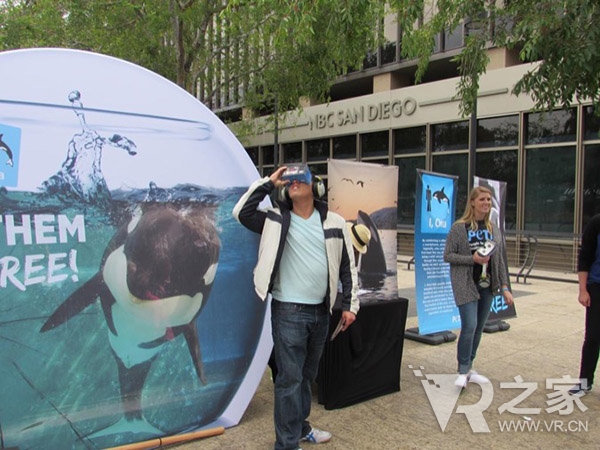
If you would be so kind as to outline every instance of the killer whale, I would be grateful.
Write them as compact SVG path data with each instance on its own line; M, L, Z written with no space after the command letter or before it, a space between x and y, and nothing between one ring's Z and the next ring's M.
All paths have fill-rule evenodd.
M449 203L449 199L445 193L444 191L444 187L442 187L441 190L435 191L433 194L433 198L437 199L439 203L442 203L442 201Z
M367 252L361 256L360 272L368 274L384 274L387 269L384 251L378 229L368 213L367 213L359 209L357 223L361 223L368 227L371 233L371 239L368 245Z
M142 407L142 390L147 376L164 343L183 335L197 376L202 383L206 384L196 320L208 298L216 273L220 248L220 241L214 224L213 213L215 208L204 205L188 205L185 209L163 204L149 204L142 208L119 228L107 246L101 259L98 272L64 301L43 324L40 331L46 332L69 321L99 298L107 328L110 347L117 364L121 404L124 415L118 422L87 436L93 438L117 433L132 432L159 435L165 434L144 419Z
M12 151L8 145L3 140L3 134L0 134L0 150L4 151L6 153L7 157L6 165L8 165L12 167L14 164L13 159L13 155Z

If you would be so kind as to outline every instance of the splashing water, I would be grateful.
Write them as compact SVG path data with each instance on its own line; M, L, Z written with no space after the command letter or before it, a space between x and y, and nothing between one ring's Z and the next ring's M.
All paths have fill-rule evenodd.
M67 156L58 172L42 183L42 189L48 194L90 203L105 203L110 200L110 193L101 169L101 163L103 148L107 145L117 148L123 149L133 156L137 154L135 143L126 137L116 134L110 137L104 137L87 125L80 93L72 90L68 97L82 128L81 132L74 135L68 145Z

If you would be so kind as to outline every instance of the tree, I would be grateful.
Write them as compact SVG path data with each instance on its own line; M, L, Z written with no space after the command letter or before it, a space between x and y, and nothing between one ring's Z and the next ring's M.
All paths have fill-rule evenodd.
M83 49L107 54L134 62L167 77L215 109L231 104L270 111L276 101L282 111L296 108L301 97L325 99L332 81L349 67L358 65L368 50L376 46L379 38L376 25L383 15L383 3L366 0L289 0L284 2L275 0L6 0L0 3L0 49L49 46Z
M398 13L403 32L403 53L405 57L419 59L416 77L419 81L426 71L433 48L434 35L445 30L453 30L457 27L466 27L467 35L464 50L455 58L461 76L456 95L461 98L461 114L466 115L470 114L477 96L479 77L485 72L488 61L486 47L505 47L518 50L520 59L524 62L540 61L538 65L522 77L512 90L515 95L526 93L532 97L538 110L549 110L576 102L591 99L595 106L600 106L600 30L597 25L600 20L600 3L596 0L506 0L502 2L493 0L390 0L391 8ZM419 28L414 25L423 23Z
M402 50L404 57L418 59L416 82L421 80L427 69L436 34L461 27L468 31L464 49L455 59L461 76L457 89L462 115L469 115L474 104L480 77L485 72L488 61L486 48L505 47L517 50L523 62L540 62L514 86L513 94L529 93L539 111L567 105L590 98L597 107L599 102L600 46L600 5L597 0L314 0L86 0L2 0L0 4L0 50L46 46L65 47L95 51L129 60L171 79L216 110L232 104L271 112L276 102L280 111L297 108L301 96L325 100L332 82L349 67L359 67L362 59L382 42L379 24L387 14L396 14L403 31Z

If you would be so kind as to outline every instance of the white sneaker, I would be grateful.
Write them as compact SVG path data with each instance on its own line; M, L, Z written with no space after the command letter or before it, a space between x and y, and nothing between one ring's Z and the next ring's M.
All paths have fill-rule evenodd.
M301 442L302 441L310 442L315 444L328 442L332 437L331 433L313 427L308 434L301 438Z
M569 394L575 397L581 397L592 390L592 386L588 386L584 387L584 384L579 384L568 390Z
M472 370L471 370L468 375L469 382L474 382L478 384L485 384L490 383L490 380L486 377L477 373L476 371Z
M455 381L455 386L462 388L466 388L468 381L468 375L466 374L459 374L456 380Z

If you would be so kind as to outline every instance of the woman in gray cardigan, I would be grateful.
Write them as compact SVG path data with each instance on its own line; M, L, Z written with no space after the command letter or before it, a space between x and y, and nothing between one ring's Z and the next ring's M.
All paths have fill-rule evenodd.
M450 276L455 302L458 307L461 319L461 330L457 347L458 371L459 375L455 383L458 387L465 388L468 382L485 383L490 382L487 378L472 370L473 363L482 335L483 329L489 315L493 296L501 290L507 305L513 304L513 296L509 289L509 277L504 257L503 240L497 225L490 221L492 191L485 187L479 186L471 190L463 216L453 224L447 237L444 254L444 261L450 263ZM476 251L484 246L485 242L493 240L496 245L495 250L491 255L483 256Z

